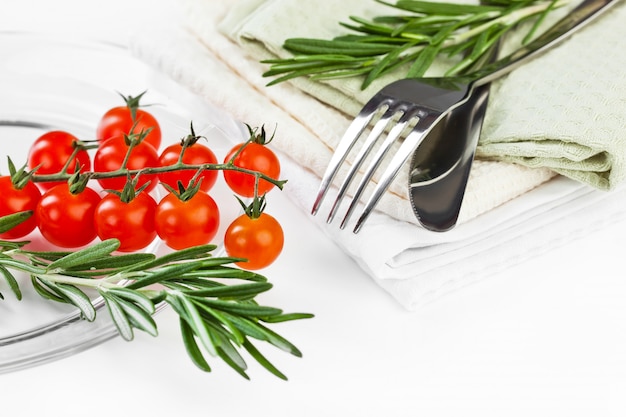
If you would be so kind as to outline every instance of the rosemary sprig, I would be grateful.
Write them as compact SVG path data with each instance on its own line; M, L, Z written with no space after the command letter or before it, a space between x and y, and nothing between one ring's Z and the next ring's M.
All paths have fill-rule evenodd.
M211 371L208 356L220 358L242 376L248 379L246 362L240 352L244 351L274 375L283 379L287 378L257 348L253 341L265 342L298 357L302 354L295 345L269 328L268 324L313 317L305 313L284 314L280 309L259 304L254 298L273 287L264 276L229 265L241 259L211 256L215 245L198 246L160 256L147 253L116 254L119 241L113 239L101 242L77 252L39 252L26 249L24 242L0 241L0 274L18 299L22 297L19 281L14 272L22 272L30 275L30 283L39 295L51 301L70 304L78 308L84 320L93 321L96 317L95 301L87 295L89 290L94 291L102 297L121 337L129 341L133 339L135 329L155 336L159 333L153 316L158 303L167 303L179 316L182 338L191 360L203 371ZM0 228L12 225L16 218L0 218Z
M477 4L462 4L413 0L399 0L394 3L378 0L374 0L401 12L394 15L377 16L372 19L350 16L350 23L339 23L352 32L332 39L292 38L285 40L283 47L295 55L293 57L263 60L271 67L262 75L275 78L267 84L272 85L302 76L308 76L315 80L359 76L363 78L362 89L366 88L376 79L393 71L399 71L399 78L422 78L438 56L444 56L457 61L443 74L447 76L460 75L479 68L482 58L502 37L521 23L531 19L537 19L524 38L524 42L530 40L547 14L556 8L567 5L571 0L487 0Z

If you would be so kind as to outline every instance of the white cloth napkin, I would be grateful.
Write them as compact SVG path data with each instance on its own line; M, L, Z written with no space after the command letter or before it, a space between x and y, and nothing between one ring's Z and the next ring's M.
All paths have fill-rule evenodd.
M609 193L598 191L569 179L557 177L548 168L533 169L502 162L475 161L459 224L455 230L442 234L428 232L417 226L405 196L405 183L400 183L401 190L390 192L359 234L338 230L337 225L326 225L320 216L313 219L385 289L406 308L412 310L420 305L542 251L620 217L624 191L619 190ZM257 126L277 123L278 135L274 142L277 149L283 153L283 177L290 180L284 192L309 212L319 179L332 152L331 144L340 137L349 119L289 84L268 88L263 85L268 81L260 76L262 69L257 60L248 58L242 48L218 30L217 25L226 15L232 4L213 0L185 0L185 19L180 27L165 29L168 25L160 25L158 31L140 31L131 45L133 53L213 105L226 111L237 119Z

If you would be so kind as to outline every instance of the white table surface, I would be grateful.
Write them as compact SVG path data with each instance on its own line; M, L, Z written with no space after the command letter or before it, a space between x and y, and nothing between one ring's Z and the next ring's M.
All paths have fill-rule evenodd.
M170 310L156 316L161 333L156 339L140 333L132 343L118 338L73 356L27 370L0 375L0 411L3 416L31 415L97 416L116 415L317 416L622 416L626 413L626 275L623 271L625 223L617 224L512 268L410 314L401 308L311 223L308 216L282 197L272 206L285 227L287 244L280 261L263 272L275 283L270 302L287 310L314 312L316 319L280 325L277 330L296 344L305 354L301 360L271 349L265 352L290 379L284 383L253 364L247 382L216 360L213 373L201 373L189 362L180 339L176 317ZM1 0L0 5L0 29L35 29L91 36L125 42L130 32L128 25L144 21L149 15L173 10L168 0L49 1L43 0Z

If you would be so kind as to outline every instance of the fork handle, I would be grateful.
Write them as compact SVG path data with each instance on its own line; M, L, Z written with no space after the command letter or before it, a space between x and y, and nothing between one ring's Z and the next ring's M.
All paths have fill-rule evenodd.
M474 86L486 84L504 75L518 67L526 61L544 52L548 49L572 35L576 31L582 27L611 6L619 2L621 0L584 0L584 1L544 33L533 41L518 49L513 53L492 63L468 76L474 80Z

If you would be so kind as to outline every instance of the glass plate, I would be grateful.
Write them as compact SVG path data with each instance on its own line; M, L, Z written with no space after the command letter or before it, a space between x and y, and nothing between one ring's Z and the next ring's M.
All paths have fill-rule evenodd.
M0 173L7 175L6 156L10 155L17 167L25 163L30 144L44 132L55 129L66 130L83 139L94 138L97 120L111 107L123 104L120 95L135 95L147 91L142 100L159 121L163 132L163 146L176 142L189 133L189 125L192 120L197 134L207 137L208 144L221 160L233 144L227 137L242 140L245 132L241 124L203 103L193 95L132 57L126 48L104 42L79 40L33 33L0 32L0 157ZM75 308L41 299L30 286L28 276L18 276L24 299L17 301L4 280L0 278L0 290L6 297L0 301L0 373L10 372L68 356L101 343L117 335L116 329L106 310L102 298L93 297L98 313L95 322L84 322ZM219 245L216 254L221 253L220 244L226 226L240 211L239 205L220 178L211 193L220 207L221 227L213 243ZM25 238L37 249L56 249L44 242L36 231ZM168 251L158 240L146 250L156 253Z

